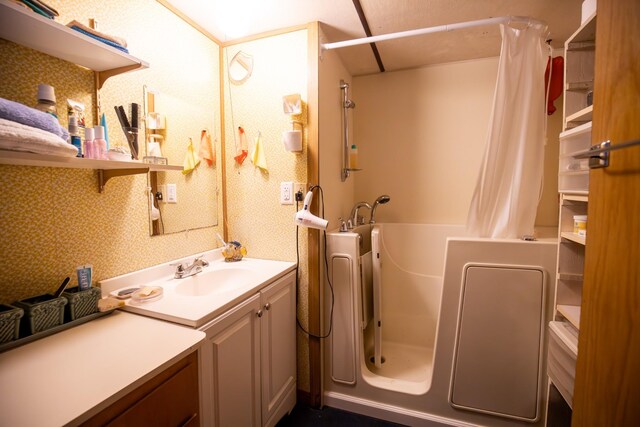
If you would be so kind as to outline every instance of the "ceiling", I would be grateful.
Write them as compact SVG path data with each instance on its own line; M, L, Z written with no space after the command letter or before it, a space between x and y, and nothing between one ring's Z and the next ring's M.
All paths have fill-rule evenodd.
M354 5L354 0L162 0L177 9L219 40L225 43L243 37L317 21L323 22L323 42L334 42L366 36ZM421 28L501 16L527 16L547 22L553 48L561 48L565 40L580 26L581 0L359 0L372 35L378 35ZM431 34L376 43L385 70L390 71L413 68L433 64L495 56L499 55L500 35L498 25L479 27L450 32ZM339 49L338 53L347 69L355 76L376 73L380 71L370 46L366 44Z

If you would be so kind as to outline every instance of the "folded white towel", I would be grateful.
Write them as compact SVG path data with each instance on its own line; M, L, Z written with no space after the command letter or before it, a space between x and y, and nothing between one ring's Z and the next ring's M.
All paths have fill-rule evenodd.
M15 151L21 151L67 157L75 157L77 154L77 149L72 145L63 139L49 132L4 119L0 119L0 149Z

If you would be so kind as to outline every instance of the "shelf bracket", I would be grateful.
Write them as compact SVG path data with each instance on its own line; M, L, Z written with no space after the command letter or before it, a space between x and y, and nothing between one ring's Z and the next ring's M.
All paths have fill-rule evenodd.
M114 177L132 175L145 173L149 172L149 168L137 168L135 169L107 169L109 170L99 169L98 172L98 189L101 194L104 190L105 184L109 179Z
M108 78L127 72L139 69L144 67L144 64L138 63L139 64L134 64L117 68L112 69L103 71L96 71L97 77L97 83L98 85L97 90L100 90Z

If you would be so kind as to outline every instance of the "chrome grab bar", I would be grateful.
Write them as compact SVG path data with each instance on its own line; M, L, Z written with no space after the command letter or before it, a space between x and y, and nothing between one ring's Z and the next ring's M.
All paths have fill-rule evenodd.
M611 145L610 139L599 144L594 145L588 149L574 154L572 157L576 159L582 159L589 158L589 168L601 168L609 166L609 152L630 147L640 145L640 140L633 140L613 145Z

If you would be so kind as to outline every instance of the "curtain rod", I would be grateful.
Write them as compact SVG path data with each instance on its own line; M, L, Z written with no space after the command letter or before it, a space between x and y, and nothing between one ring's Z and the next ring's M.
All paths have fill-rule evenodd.
M546 23L529 17L508 16L497 17L459 23L449 24L399 32L375 36L322 44L321 46L323 50L329 50L358 45L372 43L376 42L433 33L452 31L460 29L506 23L524 23L530 25L542 25L546 26Z

